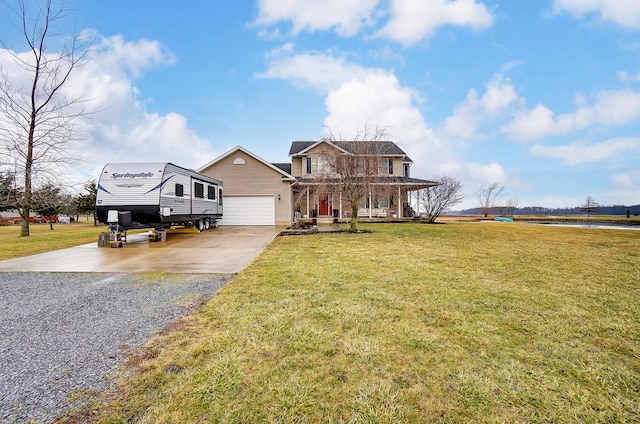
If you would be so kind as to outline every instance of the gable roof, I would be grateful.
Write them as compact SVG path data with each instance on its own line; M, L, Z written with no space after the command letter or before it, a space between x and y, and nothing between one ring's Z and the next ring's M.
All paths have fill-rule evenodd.
M348 153L356 153L354 147L357 145L362 146L362 143L366 143L370 149L381 155L388 156L402 156L403 158L407 158L406 154L395 142L389 141L335 141L321 140L319 141L296 141L292 142L289 153L289 156L304 156L313 147L322 143L328 143Z
M283 180L288 181L296 181L296 178L290 174L290 164L289 167L289 172L282 168L266 161L242 147L241 146L237 146L222 155L198 169L197 168L197 172L201 172L212 166L235 153L240 151L246 154L259 162L281 174Z

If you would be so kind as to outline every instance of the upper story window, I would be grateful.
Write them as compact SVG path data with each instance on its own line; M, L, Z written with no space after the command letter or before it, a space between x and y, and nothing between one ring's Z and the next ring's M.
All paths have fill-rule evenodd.
M331 172L331 168L328 162L325 158L319 157L308 157L306 162L307 174L327 174Z
M393 175L393 158L384 158L380 161L379 166L379 171L378 171L380 175Z
M409 174L409 170L410 166L408 164L404 164L403 169L403 175L408 178L410 176Z

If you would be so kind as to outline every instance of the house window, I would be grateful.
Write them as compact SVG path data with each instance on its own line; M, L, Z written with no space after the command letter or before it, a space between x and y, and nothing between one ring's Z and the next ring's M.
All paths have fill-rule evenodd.
M240 157L234 158L233 165L244 165L246 163L244 159Z
M328 162L325 158L319 157L307 157L307 174L326 174L330 173L330 166Z
M407 164L406 163L403 167L403 171L404 171L403 173L404 177L409 177L409 165Z
M377 198L375 204L376 202L376 208L389 208L391 204L391 200L390 197L382 196L384 197Z
M216 187L214 186L208 186L208 194L207 198L213 200L217 199L216 198Z
M175 195L178 197L183 197L184 193L184 188L182 184L175 183Z
M200 198L204 198L204 188L203 184L196 182L194 184L194 197Z
M366 172L368 168L369 170L369 165L368 161L364 158L360 157L356 158L355 159L355 175L361 176L366 175Z
M379 174L382 175L393 175L393 158L383 158L383 159L379 164Z

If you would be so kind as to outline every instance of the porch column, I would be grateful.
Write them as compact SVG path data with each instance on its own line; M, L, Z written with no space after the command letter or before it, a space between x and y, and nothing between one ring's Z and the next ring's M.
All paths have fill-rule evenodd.
M403 200L401 196L401 188L402 187L398 186L398 217L402 218L403 217L402 210L402 206Z
M369 215L369 219L373 218L372 217L372 197L371 192L368 193L368 197Z
M339 197L339 218L341 218L343 217L343 213L342 208L343 210L342 199L342 193L340 190Z
M311 217L310 216L310 211L309 207L310 197L309 188L307 188L307 200L306 204L307 208L306 213L307 218Z

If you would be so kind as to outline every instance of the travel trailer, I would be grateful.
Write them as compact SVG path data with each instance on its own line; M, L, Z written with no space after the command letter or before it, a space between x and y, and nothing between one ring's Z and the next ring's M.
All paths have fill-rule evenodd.
M161 230L175 226L195 226L200 232L216 226L216 221L223 217L223 182L170 163L111 163L104 166L98 181L96 200L97 215L100 222L115 226L111 231L124 231L137 228L150 228Z

